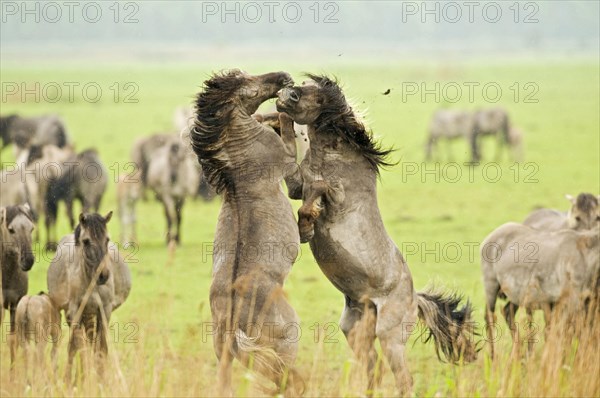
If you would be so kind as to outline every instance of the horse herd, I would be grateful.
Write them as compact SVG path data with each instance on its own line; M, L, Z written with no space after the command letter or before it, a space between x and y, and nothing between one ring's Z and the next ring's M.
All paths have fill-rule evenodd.
M338 83L326 76L309 74L306 82L296 86L290 74L280 71L257 76L234 70L217 73L204 82L192 115L183 109L174 115L180 134L160 134L137 140L131 150L135 171L117 182L117 197L124 239L135 239L135 204L149 187L166 208L168 245L180 242L181 211L186 197L222 195L222 203L214 237L213 276L209 294L212 319L216 329L212 339L217 360L218 394L231 394L232 365L234 358L273 382L281 394L301 394L305 386L295 364L299 343L288 335L291 326L301 322L282 289L302 244L307 242L320 269L346 299L339 324L357 358L364 364L368 378L367 390L370 395L380 382L375 344L377 338L401 394L411 391L412 379L406 361L406 344L418 318L426 325L438 356L456 364L476 360L478 350L473 335L472 305L457 293L437 290L415 291L407 261L386 231L377 203L377 182L381 167L393 166L389 159L392 150L380 146L348 103ZM10 311L12 333L11 357L14 361L17 344L26 345L32 325L50 325L58 321L63 310L71 329L67 373L70 378L73 358L86 341L84 335L93 335L99 370L107 353L106 330L112 312L127 299L132 285L129 270L106 231L113 212L104 216L87 212L100 204L92 200L74 227L74 233L63 238L47 273L48 293L27 297L27 272L34 263L31 249L36 213L48 210L48 200L31 201L32 193L53 192L53 179L47 187L24 188L19 202L1 208L2 306ZM552 310L559 301L566 300L578 311L597 299L600 287L599 235L600 217L599 196L585 193L569 199L572 207L566 212L543 209L534 212L522 223L508 223L494 230L481 244L481 262L486 299L486 331L491 332L497 298L508 301L502 312L509 326L513 325L517 309L522 306L530 317L535 309L544 309L547 323L551 322ZM3 118L3 142L13 142L36 159L54 156L45 144L39 151L32 137L29 147L9 134ZM264 102L275 97L277 112L266 114L255 113ZM70 146L64 128L52 147L54 153ZM496 118L504 129L488 128L509 137L508 120L499 113ZM270 248L266 256L244 256L246 248ZM308 149L299 155L299 135L307 135ZM296 219L289 199L302 201ZM67 194L86 203L85 195ZM473 158L481 156L475 144ZM298 134L297 125L307 126Z

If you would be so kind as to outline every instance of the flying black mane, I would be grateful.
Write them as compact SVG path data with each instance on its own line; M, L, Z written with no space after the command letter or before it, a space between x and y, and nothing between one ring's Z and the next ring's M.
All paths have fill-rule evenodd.
M192 147L197 156L207 180L216 188L217 194L224 191L233 193L235 189L233 185L232 171L223 152L225 138L222 134L231 120L231 113L234 108L232 98L235 92L240 88L244 81L238 77L238 71L234 70L215 74L210 79L205 81L202 91L197 95L195 107L196 115L194 126L191 132Z
M371 131L367 131L365 127L356 117L352 109L347 102L338 82L327 77L311 74L306 74L310 79L317 83L324 98L323 105L321 109L321 113L315 123L317 132L320 130L333 130L337 135L341 137L363 155L377 173L379 172L379 168L393 165L387 158L394 149L385 149L374 139Z

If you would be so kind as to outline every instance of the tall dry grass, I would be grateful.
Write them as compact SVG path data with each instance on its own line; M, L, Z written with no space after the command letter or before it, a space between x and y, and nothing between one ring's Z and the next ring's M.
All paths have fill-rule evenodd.
M574 311L565 305L558 305L553 312L550 328L540 328L536 336L538 340L531 355L527 353L527 336L523 333L514 345L508 338L499 343L496 360L490 360L486 346L475 363L463 366L446 365L451 371L446 373L443 387L431 387L429 382L439 377L439 372L430 364L437 360L431 346L430 356L421 363L412 357L409 362L415 381L413 395L424 396L548 397L600 397L600 306L599 299L589 301L587 311L580 309ZM48 356L46 364L34 364L40 367L34 376L33 369L25 370L20 350L14 372L10 373L8 346L4 341L1 346L0 379L0 397L93 397L214 396L216 392L216 363L210 343L200 344L198 330L189 330L186 334L186 342L180 347L175 347L168 331L149 326L141 327L136 344L111 344L104 375L100 376L95 372L92 355L82 355L86 376L71 387L64 382L64 367L66 359L66 341L61 343L58 374L53 373ZM306 382L306 396L316 397L345 396L365 396L367 381L364 363L350 356L343 363L333 363L329 359L326 345L322 337L311 354L312 360L305 361L303 355L297 364ZM263 396L265 381L236 363L234 367L235 394L239 396ZM374 392L375 397L395 395L395 389L389 368L380 354L376 372L384 379Z

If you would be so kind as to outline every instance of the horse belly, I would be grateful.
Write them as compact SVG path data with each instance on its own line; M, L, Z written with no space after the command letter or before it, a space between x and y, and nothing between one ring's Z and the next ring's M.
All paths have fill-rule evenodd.
M315 258L322 271L337 289L352 297L360 298L364 295L372 296L375 291L379 294L392 289L396 281L399 267L397 253L394 247L375 239L369 238L353 225L341 222L334 225L319 226L315 224L315 234L310 244Z

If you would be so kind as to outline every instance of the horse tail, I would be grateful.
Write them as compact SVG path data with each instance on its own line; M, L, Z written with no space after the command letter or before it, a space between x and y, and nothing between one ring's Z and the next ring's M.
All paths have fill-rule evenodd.
M254 367L258 367L262 370L277 375L281 376L282 382L282 387L289 386L294 390L294 395L302 396L305 390L305 382L298 372L293 368L288 366L279 354L273 348L257 342L257 338L250 337L242 330L238 328L235 333L235 341L238 350L247 355L251 355L253 361ZM272 391L272 395L277 395L282 391Z
M430 291L417 293L418 316L430 330L426 342L433 338L437 356L441 360L440 351L449 362L457 364L462 357L464 361L472 361L476 355L476 351L469 326L472 322L472 307L469 301L459 310L458 306L463 298L456 293L448 293Z

